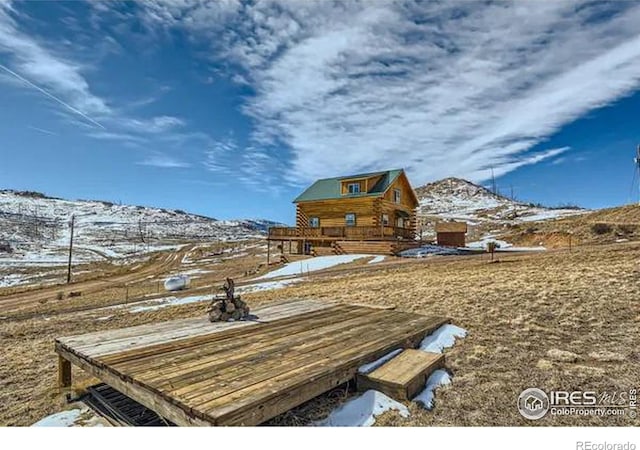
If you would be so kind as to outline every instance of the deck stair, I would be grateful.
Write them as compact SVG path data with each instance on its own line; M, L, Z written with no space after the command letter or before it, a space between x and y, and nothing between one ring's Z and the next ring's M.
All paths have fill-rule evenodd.
M424 388L427 379L435 370L444 367L444 355L412 349L406 349L392 359L370 373L357 375L357 388L362 391L370 389L379 391L399 401L409 401Z
M346 254L345 250L342 248L339 242L335 242L331 244L331 245L333 249L333 252L335 255L339 255Z
M391 241L337 241L335 244L335 248L339 248L342 254L359 254L357 253L374 254L389 255L393 254L393 249L395 242Z
M394 255L401 251L411 248L417 247L419 245L418 241L386 241L335 241L334 246L335 254L356 254L360 253L386 255Z

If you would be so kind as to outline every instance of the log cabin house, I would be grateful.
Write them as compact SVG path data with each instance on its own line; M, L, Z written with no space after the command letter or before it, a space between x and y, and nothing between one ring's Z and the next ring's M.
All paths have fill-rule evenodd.
M393 254L399 251L417 246L416 235L416 211L419 201L403 169L384 171L317 180L293 201L296 205L296 227L271 227L267 238L271 241L281 241L281 251L285 242L289 242L290 250L294 242L298 254L329 254L362 253Z

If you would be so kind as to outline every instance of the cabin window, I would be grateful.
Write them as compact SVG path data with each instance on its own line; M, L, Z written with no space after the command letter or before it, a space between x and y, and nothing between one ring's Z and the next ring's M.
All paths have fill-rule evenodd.
M350 194L356 194L360 193L360 183L349 183L347 186L349 195Z
M394 203L398 203L397 204L401 203L401 190L399 189L394 189L393 194Z
M320 221L319 217L310 217L309 222L309 226L313 228L317 228L320 227Z
M388 226L389 224L389 215L387 214L382 214L382 223L384 226Z
M347 213L345 216L345 222L346 226L355 226L356 224L356 214L354 213Z
M402 217L398 217L396 221L398 229L399 228L404 228L404 218Z

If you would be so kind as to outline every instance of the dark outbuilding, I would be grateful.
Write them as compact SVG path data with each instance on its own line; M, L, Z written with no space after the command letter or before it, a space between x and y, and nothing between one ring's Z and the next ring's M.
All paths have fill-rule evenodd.
M452 221L448 222L437 222L435 229L437 237L437 244L441 246L458 247L463 247L466 245L465 238L466 232L468 231L466 222L459 222Z

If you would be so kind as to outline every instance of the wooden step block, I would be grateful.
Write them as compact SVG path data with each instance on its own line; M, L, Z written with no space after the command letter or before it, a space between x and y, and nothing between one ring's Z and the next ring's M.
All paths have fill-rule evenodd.
M362 391L372 389L379 391L397 400L410 400L424 388L428 377L437 369L444 367L444 355L412 349L406 349L397 356L368 374L357 374L357 388Z

